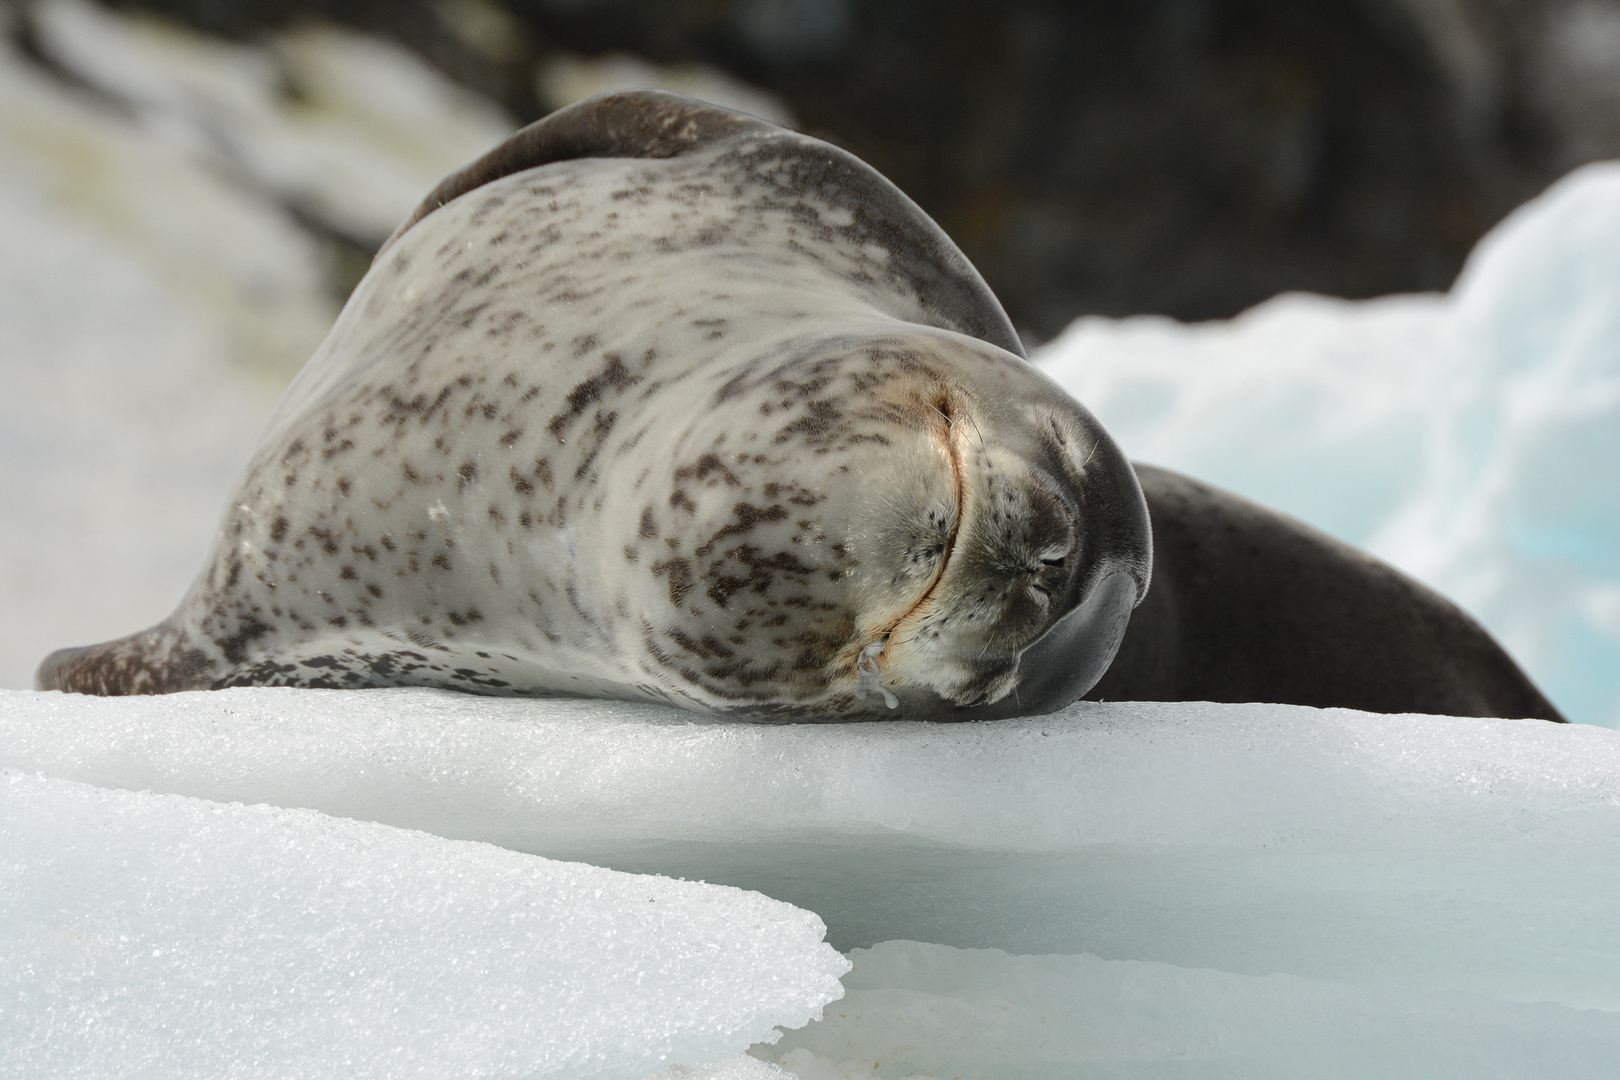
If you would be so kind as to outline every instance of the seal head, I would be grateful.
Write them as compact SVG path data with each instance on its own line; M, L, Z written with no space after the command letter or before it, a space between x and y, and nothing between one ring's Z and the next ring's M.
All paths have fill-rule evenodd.
M679 671L687 693L703 693L714 710L778 714L897 715L962 719L1059 708L1083 693L1107 666L1147 578L1146 512L1129 465L1095 419L1020 358L958 334L922 329L831 342L723 388L711 411L682 429L675 441L714 452L669 475L670 506L626 504L610 516L641 521L633 560L668 587L640 593L646 655ZM1020 661L1038 641L1064 675ZM635 569L616 564L609 572L619 578Z

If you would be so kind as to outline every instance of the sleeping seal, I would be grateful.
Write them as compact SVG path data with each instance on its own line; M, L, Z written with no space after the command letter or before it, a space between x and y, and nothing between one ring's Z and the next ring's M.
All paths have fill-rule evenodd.
M1378 562L1292 520L1182 476L1128 463L1093 417L1027 362L1001 307L962 254L919 209L869 167L830 146L738 114L656 92L594 98L532 125L436 189L389 240L324 343L277 406L200 577L169 620L126 639L48 656L38 687L120 695L254 684L338 687L426 685L497 694L569 693L666 701L701 711L759 717L979 719L1055 710L1085 694L1110 699L1260 701L1363 709L1562 719L1486 632L1455 606Z
M1133 469L1094 418L1026 360L1004 312L965 257L915 205L869 167L834 147L739 114L657 92L631 92L589 100L535 123L437 188L386 244L323 344L280 400L225 515L209 562L170 619L138 635L47 657L38 687L118 695L257 684L338 687L425 685L496 694L579 694L665 701L709 713L757 716L964 719L1049 711L1078 698L1105 670L1150 579L1147 511Z

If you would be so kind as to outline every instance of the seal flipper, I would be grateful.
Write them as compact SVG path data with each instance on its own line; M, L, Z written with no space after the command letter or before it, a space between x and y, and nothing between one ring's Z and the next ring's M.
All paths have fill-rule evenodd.
M211 688L213 667L204 652L182 648L181 635L165 622L142 632L95 645L59 649L46 656L35 673L35 689L114 696L159 694Z
M550 164L586 158L666 159L713 150L727 144L747 153L746 163L755 180L789 200L812 194L850 215L847 240L857 247L873 243L888 252L890 266L916 295L934 326L972 336L1024 358L1025 351L1002 306L967 258L931 218L880 173L846 151L747 115L662 91L636 90L599 95L557 111L529 125L436 187L380 248L378 259L416 223L457 197L509 175Z

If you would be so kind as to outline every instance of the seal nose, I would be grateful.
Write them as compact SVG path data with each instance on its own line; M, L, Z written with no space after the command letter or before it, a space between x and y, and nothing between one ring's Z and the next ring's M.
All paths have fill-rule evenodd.
M1057 529L1050 529L1052 545L1037 552L1040 565L1026 564L1031 590L1048 593L1054 619L1012 659L1015 667L1006 689L989 700L959 705L945 718L960 720L995 719L1055 712L1078 700L1102 678L1121 646L1133 609L1147 590L1153 551L1146 505L1132 465L1099 427L1082 470L1076 469L1065 516L1074 526L1064 530L1066 543L1057 543Z
M1060 709L1079 699L1099 681L1117 655L1134 607L1147 592L1152 564L1152 538L1146 503L1133 466L1096 419L1075 403L1072 416L1086 437L1072 445L1089 445L1090 449L1073 473L1079 529L1066 556L1074 605L1019 655L1016 693L988 707L997 716L1040 714Z

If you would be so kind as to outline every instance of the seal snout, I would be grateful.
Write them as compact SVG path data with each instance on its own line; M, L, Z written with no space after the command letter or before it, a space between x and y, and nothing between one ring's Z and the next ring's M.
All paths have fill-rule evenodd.
M1081 601L1021 655L1016 708L1005 712L1038 714L1059 709L1080 698L1097 683L1112 662L1123 639L1138 593L1136 580L1127 570L1113 569L1094 584Z
M1095 418L1021 361L981 353L959 371L947 440L957 485L960 519L938 578L925 597L893 627L880 657L887 684L908 702L908 715L964 719L1045 712L1062 707L1084 694L1111 664L1132 611L1146 590L1151 561L1151 539L1143 497L1130 464Z
M996 702L1014 690L1020 653L1075 604L1083 544L1079 507L1063 495L1057 482L1002 445L982 440L965 455L963 518L937 582L924 599L893 628L885 660L894 680L931 693L957 707Z

